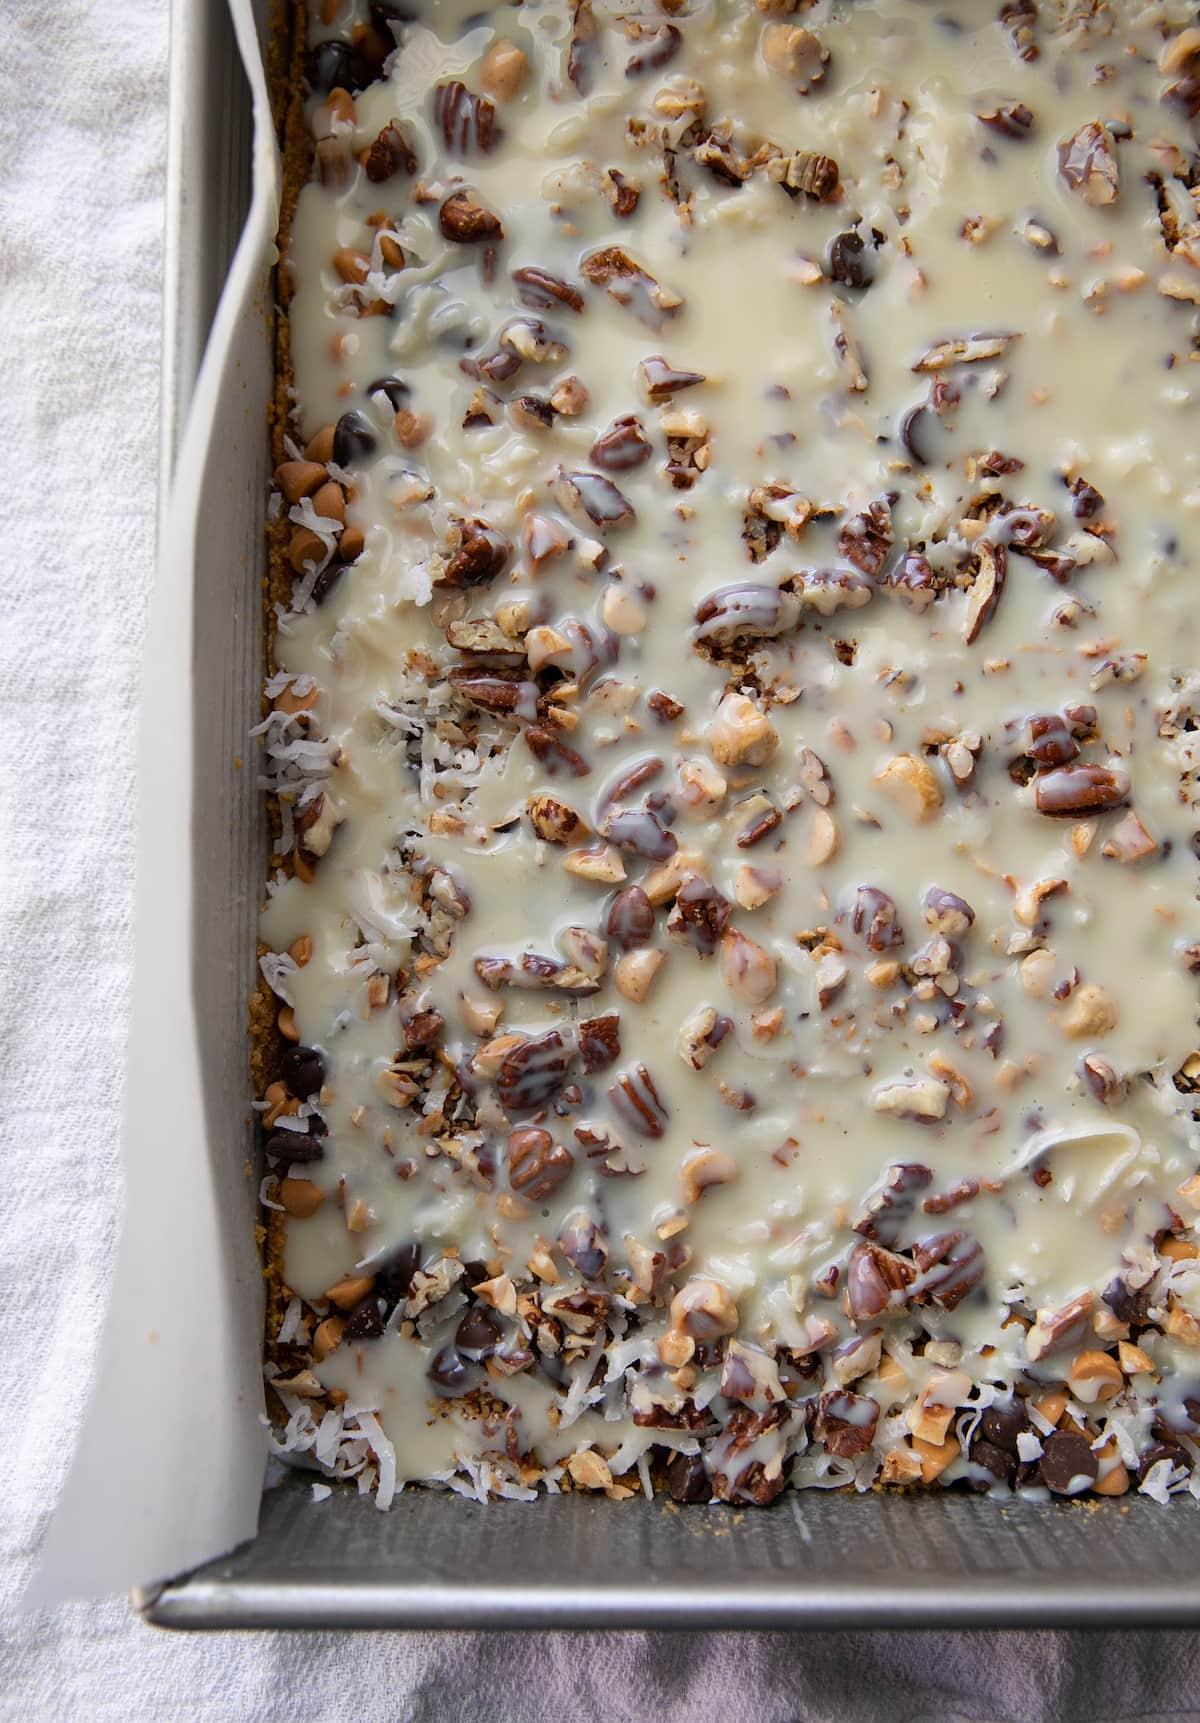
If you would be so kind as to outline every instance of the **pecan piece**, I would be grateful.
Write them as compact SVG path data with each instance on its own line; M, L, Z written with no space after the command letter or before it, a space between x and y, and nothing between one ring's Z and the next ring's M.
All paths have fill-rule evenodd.
M690 944L699 956L704 957L712 955L727 927L732 911L732 903L713 886L697 876L685 881L676 895L675 902L667 922L667 933Z
M608 479L601 474L582 470L568 471L559 469L555 483L555 493L562 506L577 519L581 517L602 530L628 526L636 520L636 513L628 498Z
M437 583L440 587L465 588L490 583L502 573L512 553L512 546L503 534L479 518L454 522L457 544Z
M455 690L473 705L483 710L505 716L532 717L536 711L538 692L536 684L464 666L450 669L446 679Z
M880 582L884 589L899 598L912 610L919 613L927 609L938 595L942 584L926 558L920 552L910 551L905 553L890 571L881 575Z
M596 465L610 472L630 470L642 464L651 457L653 450L639 420L634 415L626 415L618 418L595 439L590 450L590 457Z
M976 551L977 572L969 593L963 629L964 644L972 645L995 613L1004 589L1007 571L1007 556L1003 545L992 545L982 539Z
M1015 340L1019 339L1019 332L990 332L967 336L947 338L930 346L911 368L917 373L936 372L954 365L980 362L1000 357Z
M581 1063L585 1074L591 1075L607 1068L620 1056L620 1019L618 1013L613 1012L591 1019L584 1020L579 1027L579 1048Z
M886 1169L883 1185L867 1199L862 1214L853 1222L853 1230L864 1238L890 1246L895 1243L903 1222L913 1210L915 1192L927 1188L932 1181L933 1175L930 1168L921 1163L895 1163Z
M635 950L649 943L654 931L654 910L644 890L637 885L624 888L616 894L609 909L604 928L609 938L623 950Z
M503 1059L495 1086L501 1103L508 1112L533 1112L548 1102L564 1084L574 1062L574 1053L558 1030L551 1030L540 1036L524 1040Z
M838 546L841 553L863 573L869 576L876 576L881 572L893 543L893 531L889 500L885 498L877 498L863 511L849 518L839 529Z
M703 383L707 380L703 373L674 369L662 355L652 355L641 361L638 367L639 382L646 399L653 405L669 400L677 392Z
M510 1133L506 1147L510 1186L533 1202L544 1202L559 1189L573 1170L574 1158L566 1146L554 1144L550 1133L541 1127L519 1127Z
M630 28L636 31L637 48L627 61L625 67L625 76L629 78L641 77L652 71L660 70L674 59L682 47L682 35L677 27L669 23L664 23L651 31L631 20Z
M869 949L876 952L882 952L902 943L904 936L898 920L898 914L895 902L888 894L873 886L861 885L857 889L851 913L851 925L854 932L862 936Z
M569 283L538 267L528 266L513 270L512 277L520 302L531 309L550 311L563 307L579 315L584 309L584 299L579 290Z
M803 195L818 202L829 202L836 198L840 189L840 172L838 163L833 157L817 152L802 150L787 156L775 157L768 166L768 176L793 198Z
M1044 773L1037 778L1034 786L1035 804L1039 812L1056 817L1071 816L1106 810L1119 806L1128 797L1130 786L1128 774L1120 768L1111 768L1092 763L1067 765Z
M461 156L467 156L475 152L488 153L499 139L494 104L486 97L477 95L458 79L435 87L433 99L434 120L441 132L448 150Z
M617 1115L640 1136L658 1139L665 1134L668 1112L646 1067L639 1063L633 1070L621 1074L607 1093Z
M794 594L785 589L743 580L718 589L701 602L695 613L697 625L695 637L698 644L711 642L719 647L728 648L743 640L776 637L797 625L801 608Z
M876 1244L860 1243L852 1251L847 1265L846 1282L846 1296L850 1317L856 1321L874 1319L890 1309L901 1309L906 1299L894 1299L895 1293L904 1292L917 1275L911 1262Z
M983 1250L973 1235L959 1231L933 1235L915 1244L911 1254L921 1277L910 1287L910 1297L921 1302L930 1300L949 1312L982 1282L985 1266Z
M845 1389L824 1392L819 1398L814 1433L829 1453L845 1458L852 1458L869 1448L874 1438L880 1410L878 1402L869 1397L856 1395Z
M1032 134L1034 123L1034 114L1023 102L1000 103L989 109L979 110L976 116L980 123L1002 136L1017 140L1025 140Z
M439 227L444 238L455 243L470 244L495 241L504 237L504 229L499 217L484 204L473 190L465 187L450 194L441 205L439 216Z
M683 305L682 299L661 283L626 251L618 247L606 247L591 253L582 260L581 269L586 281L604 289L617 304L628 310L649 328L658 331L666 320L678 314Z
M591 771L590 765L578 752L559 740L551 728L541 724L529 724L523 731L524 740L529 749L545 768L548 775L552 777L564 771L575 777L588 776Z
M590 0L578 0L572 16L572 33L568 52L567 73L569 80L581 96L589 95L593 85L598 28Z
M1058 146L1059 173L1065 184L1092 206L1106 206L1115 202L1119 194L1119 171L1113 135L1103 123L1093 121L1087 123Z
M665 861L678 849L678 841L672 832L661 825L654 813L646 809L618 810L607 816L602 827L602 835L618 849L654 861Z
M394 119L385 125L363 155L362 160L367 178L374 183L384 183L401 171L411 176L417 171L417 158L407 138Z

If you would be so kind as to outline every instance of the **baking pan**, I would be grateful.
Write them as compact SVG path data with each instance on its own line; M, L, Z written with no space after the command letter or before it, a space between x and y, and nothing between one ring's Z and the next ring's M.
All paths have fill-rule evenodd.
M786 1492L771 1509L679 1508L663 1498L615 1504L575 1495L483 1506L451 1495L411 1489L385 1515L346 1489L315 1506L305 1474L296 1472L264 1495L258 1535L230 1555L134 1597L147 1621L179 1628L345 1627L506 1628L534 1626L704 1628L1186 1625L1200 1623L1200 1516L1189 1502L1164 1509L1146 1500L1003 1505L971 1496ZM256 641L266 463L266 396L252 377L240 379L248 398L233 422L245 440L243 471L261 494L257 524L252 510L225 649L200 620L212 608L196 603L197 661L210 651L224 666L219 723L197 710L195 733L211 757L196 762L197 798L212 797L211 817L197 804L193 829L219 832L226 854L207 895L222 937L196 939L193 991L210 1005L201 1050L211 1120L228 1120L230 1185L243 1178L244 1120L245 1013L237 992L252 979L252 910L262 862L263 826L254 806L253 772L236 770L234 755L258 714ZM250 106L223 0L174 0L162 482L167 479L219 286L249 199ZM197 675L197 702L210 699L211 681Z

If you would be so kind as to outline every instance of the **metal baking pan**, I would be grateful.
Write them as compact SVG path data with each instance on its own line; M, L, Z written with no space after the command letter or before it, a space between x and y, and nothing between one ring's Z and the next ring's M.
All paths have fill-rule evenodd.
M1166 1509L1144 1500L1012 1505L947 1492L929 1495L785 1493L771 1509L679 1508L665 1499L617 1504L575 1496L481 1506L445 1493L406 1491L386 1515L347 1490L314 1507L305 1474L295 1474L264 1496L258 1535L225 1558L134 1597L147 1621L178 1628L419 1627L756 1628L854 1626L1179 1626L1200 1623L1200 1516L1189 1503ZM249 200L250 101L223 0L174 0L163 414L164 486L220 286ZM238 990L251 976L251 917L261 866L262 822L254 807L253 773L233 771L231 745L258 716L254 643L262 542L256 527L248 536L237 607L243 616L218 722L196 724L213 758L197 762L199 794L219 793L214 823L229 836L223 876L234 883L220 939L198 941L196 995L228 1002L227 1021L207 1031L224 1045L205 1048L207 1081L219 1087L246 1069ZM265 477L265 398L248 417L247 475ZM229 1179L240 1179L246 1143L235 1131L229 1143ZM238 1117L238 1095L213 1094L213 1117ZM244 966L229 944L246 936ZM212 648L197 638L197 658Z

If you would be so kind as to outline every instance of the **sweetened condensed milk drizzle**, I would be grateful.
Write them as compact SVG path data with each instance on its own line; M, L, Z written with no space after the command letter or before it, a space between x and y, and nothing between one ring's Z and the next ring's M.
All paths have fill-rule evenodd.
M296 406L277 486L294 586L279 616L262 766L281 824L262 936L288 1054L262 1101L269 1174L263 1196L284 1213L286 1317L269 1350L281 1446L388 1499L408 1479L521 1498L544 1486L763 1504L793 1486L960 1485L1004 1495L1200 1491L1200 1201L1196 771L1200 769L1200 467L1195 324L1200 303L1200 34L1175 0L927 7L742 0L390 8L347 1L313 11L306 116L314 157L282 255Z

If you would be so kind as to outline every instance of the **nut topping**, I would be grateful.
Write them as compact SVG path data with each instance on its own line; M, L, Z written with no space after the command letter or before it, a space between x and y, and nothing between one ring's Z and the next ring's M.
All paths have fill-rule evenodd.
M499 240L505 235L501 221L479 198L470 188L462 188L446 198L439 211L439 224L441 232L447 240L461 244L476 244Z

